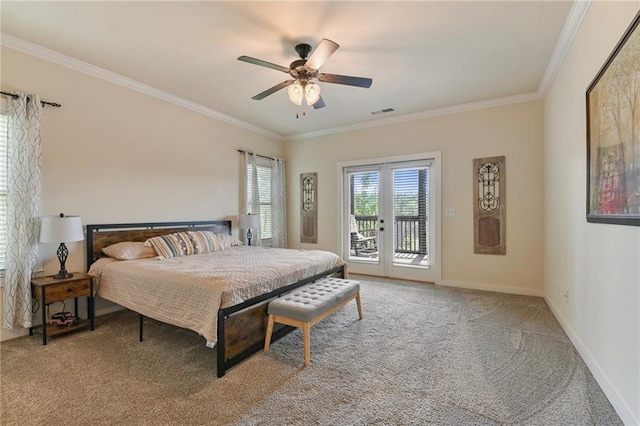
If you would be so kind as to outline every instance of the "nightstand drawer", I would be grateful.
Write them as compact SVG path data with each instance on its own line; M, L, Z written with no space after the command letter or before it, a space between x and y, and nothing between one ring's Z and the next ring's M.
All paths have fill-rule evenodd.
M63 282L59 284L51 284L46 286L46 297L47 303L83 296L89 296L90 292L90 278L86 279L81 279L68 282ZM41 298L41 292L43 287L35 286L33 288L33 295L37 298Z

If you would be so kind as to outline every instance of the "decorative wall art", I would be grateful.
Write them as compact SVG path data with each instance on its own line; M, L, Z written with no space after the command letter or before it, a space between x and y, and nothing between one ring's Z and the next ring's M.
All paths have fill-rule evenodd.
M639 12L587 90L586 95L587 117L587 222L593 222L640 226L640 32L640 14Z
M300 217L301 231L301 243L317 243L317 173L303 173L300 175L301 195L301 213Z
M506 179L505 156L473 159L474 175L474 189L473 193L474 201L474 253L506 255Z

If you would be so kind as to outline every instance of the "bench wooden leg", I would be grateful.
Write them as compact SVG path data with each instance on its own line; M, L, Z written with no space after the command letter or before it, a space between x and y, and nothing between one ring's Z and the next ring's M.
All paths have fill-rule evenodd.
M265 339L264 347L264 351L267 352L269 351L270 343L271 340L274 323L274 319L273 315L269 315L268 317L268 321Z
M303 324L304 349L304 360L305 366L309 366L310 364L310 331L311 327L309 322L307 322Z
M356 299L357 306L359 317L360 320L364 319L363 318L361 301L359 292L357 292L355 297Z

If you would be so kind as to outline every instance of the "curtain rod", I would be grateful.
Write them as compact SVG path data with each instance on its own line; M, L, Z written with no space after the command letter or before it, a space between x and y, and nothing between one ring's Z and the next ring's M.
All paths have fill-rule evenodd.
M57 107L61 107L62 105L57 103L45 101L41 101L41 103L43 107L49 105L47 106ZM20 96L19 95L12 93L1 91L0 90L0 94L1 94L15 98L17 98Z
M258 154L253 154L256 155L258 157L259 157L272 160L276 160L276 158L262 155ZM247 151L239 149L237 151L240 153L246 153Z

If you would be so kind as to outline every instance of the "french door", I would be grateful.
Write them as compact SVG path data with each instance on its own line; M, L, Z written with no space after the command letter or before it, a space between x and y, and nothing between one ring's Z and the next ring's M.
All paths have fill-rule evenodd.
M342 170L343 194L342 223L342 254L347 261L350 272L364 274L414 280L435 282L440 280L439 226L440 172L439 152L420 158L392 157L383 162L375 162L360 164L343 164Z

